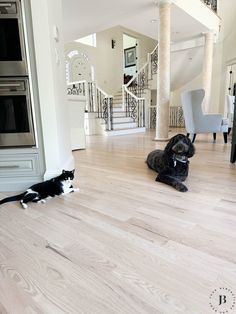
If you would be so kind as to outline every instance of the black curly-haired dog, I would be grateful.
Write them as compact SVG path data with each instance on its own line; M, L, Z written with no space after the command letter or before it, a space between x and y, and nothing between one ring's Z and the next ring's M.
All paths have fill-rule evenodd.
M188 174L189 166L189 162L188 158L190 158L194 155L195 151L194 146L191 141L188 137L182 134L177 134L176 136L172 137L168 143L163 151L158 149L151 152L148 156L146 161L149 168L155 170L159 174L155 180L169 185L173 187L177 190L185 193L188 189L182 182L187 178Z

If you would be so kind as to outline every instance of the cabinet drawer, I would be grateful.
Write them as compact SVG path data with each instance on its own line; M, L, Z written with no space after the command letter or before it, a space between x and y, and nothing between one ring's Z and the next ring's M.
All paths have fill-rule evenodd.
M24 176L35 175L39 173L38 155L34 154L28 154L26 155L4 155L0 157L0 175L1 177L12 176L18 176L16 175Z

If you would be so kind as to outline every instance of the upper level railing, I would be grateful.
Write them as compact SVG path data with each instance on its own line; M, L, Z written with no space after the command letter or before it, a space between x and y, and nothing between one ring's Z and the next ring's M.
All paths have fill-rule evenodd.
M217 0L202 0L203 2L215 12L217 13Z

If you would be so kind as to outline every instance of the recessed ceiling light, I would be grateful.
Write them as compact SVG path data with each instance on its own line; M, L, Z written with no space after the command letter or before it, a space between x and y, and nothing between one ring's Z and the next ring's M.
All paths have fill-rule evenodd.
M153 19L149 21L152 23L157 23L159 21L157 19Z

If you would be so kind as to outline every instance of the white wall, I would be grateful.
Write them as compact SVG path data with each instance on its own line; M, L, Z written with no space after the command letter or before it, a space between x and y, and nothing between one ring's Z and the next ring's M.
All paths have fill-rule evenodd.
M136 37L138 41L138 69L147 61L147 53L152 51L156 45L156 41L148 37L144 36L140 34L124 28L120 26L116 26L107 30L97 33L97 48L87 46L80 43L73 42L65 45L65 53L69 53L67 52L74 49L79 49L85 52L88 56L95 68L95 79L103 90L109 94L114 95L121 87L123 83L123 33ZM112 50L111 43L112 38L116 41L115 48Z
M215 43L214 48L213 67L212 80L212 84L210 106L210 112L219 112L224 113L225 103L226 88L227 72L227 65L234 63L236 63L236 30L235 26L236 14L236 1L230 1L218 0L218 13L222 20L221 25L221 30L219 36L219 40ZM180 105L180 93L184 90L189 89L202 88L202 79L201 74L188 83L180 88L173 91L171 99L171 105Z
M236 1L231 1L219 0L220 16L222 16L223 23L222 24L221 40L222 44L222 60L221 67L220 86L219 110L223 113L225 106L225 96L227 92L227 67L228 65L236 63L236 30L235 26L236 16ZM215 85L213 85L213 89L216 89ZM217 63L217 59L214 65L214 67Z
M61 172L62 168L69 169L73 168L73 157L71 151L69 122L67 108L64 56L64 44L62 30L62 15L61 0L43 0L37 1L31 0L33 28L35 45L36 63L38 83L40 107L45 159L46 169L45 178L51 177ZM53 38L54 26L58 27L58 42Z

